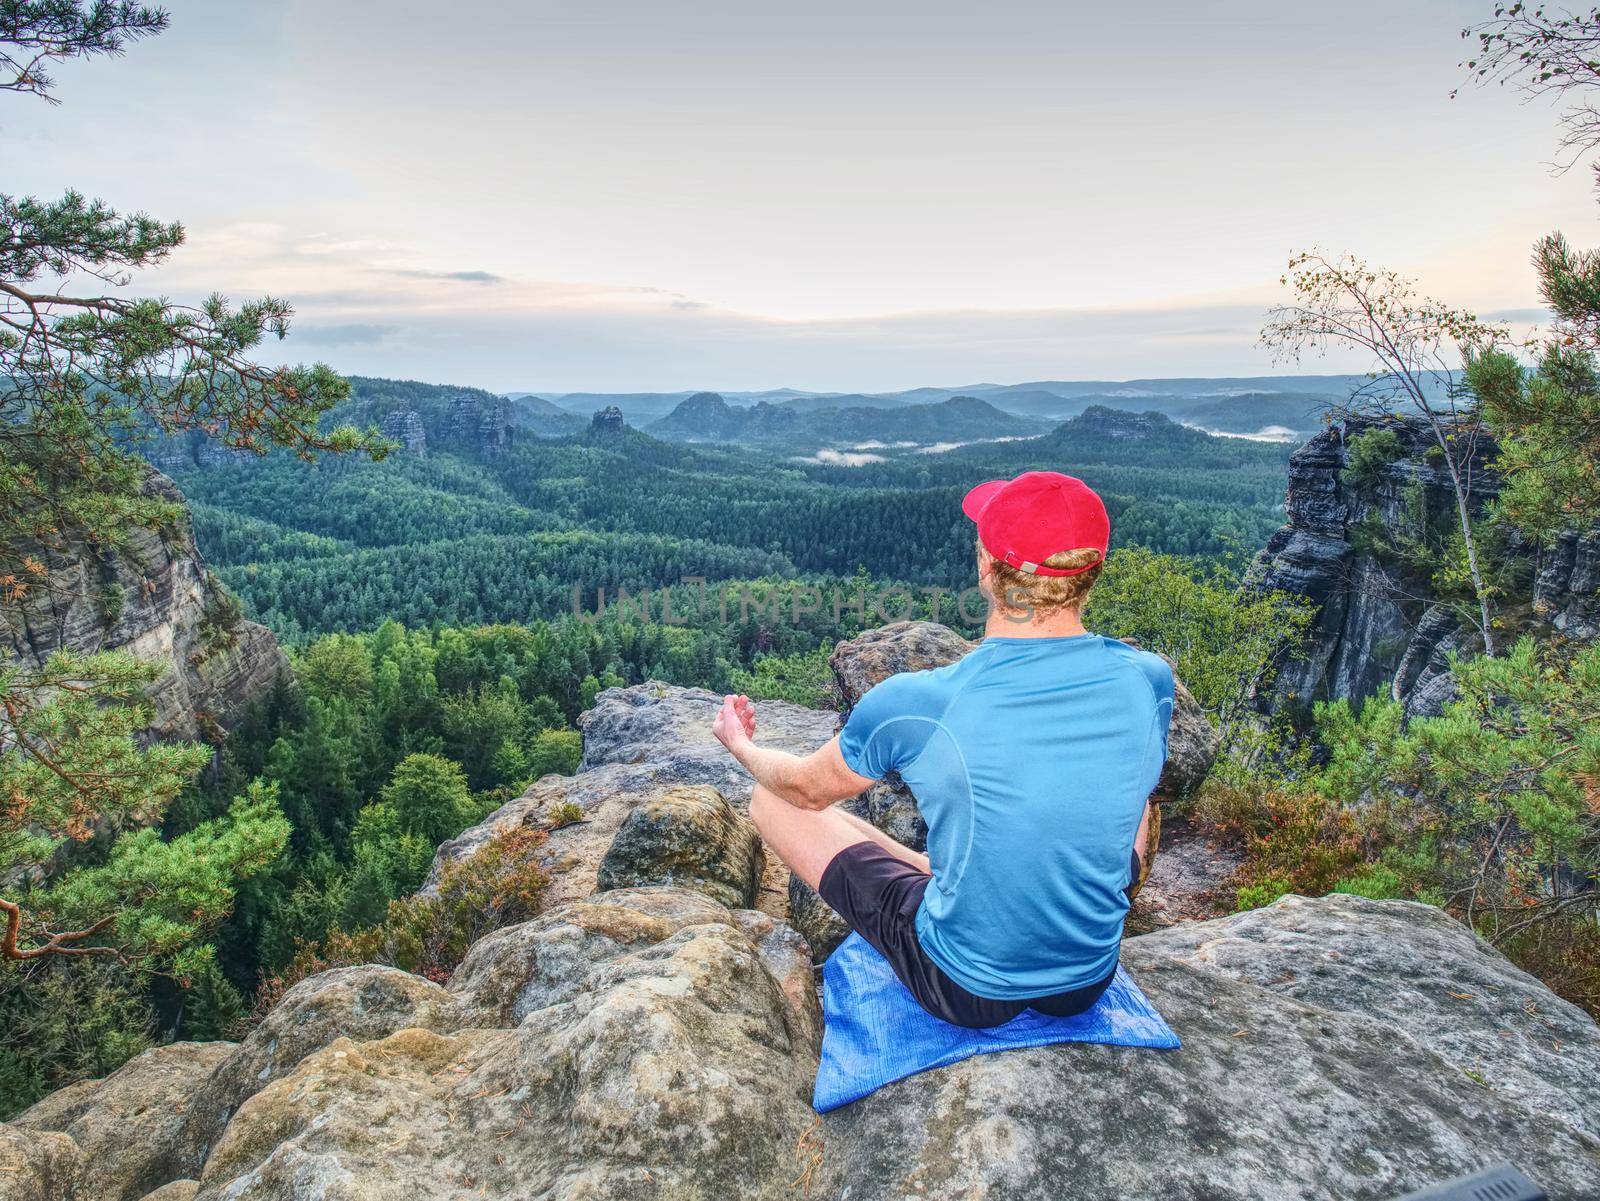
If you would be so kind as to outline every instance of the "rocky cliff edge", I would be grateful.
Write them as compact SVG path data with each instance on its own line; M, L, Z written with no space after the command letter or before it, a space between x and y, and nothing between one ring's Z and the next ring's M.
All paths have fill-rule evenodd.
M980 1057L895 1084L820 1119L808 1105L821 1029L809 947L781 918L785 898L739 812L749 788L703 744L711 694L654 685L606 693L587 718L585 765L575 777L545 779L496 817L514 823L559 796L585 808L564 844L551 837L554 907L538 918L484 937L444 986L380 965L340 969L301 981L242 1044L177 1044L145 1053L108 1078L62 1089L0 1130L0 1198L241 1201L425 1199L987 1198L1379 1201L1506 1157L1563 1200L1600 1194L1600 1029L1439 910L1413 903L1288 897L1263 910L1168 927L1124 942L1124 962L1185 1042L1175 1053L1076 1044ZM853 680L961 650L935 627L900 627L842 647L834 662L846 705ZM773 739L806 750L831 734L836 717L769 703L760 712ZM440 848L443 857L470 854L476 833Z
M159 531L133 528L120 548L95 547L81 542L37 550L48 571L49 585L29 592L19 603L0 606L0 658L37 667L62 649L87 654L120 649L143 661L164 665L149 693L155 712L148 736L161 739L215 738L235 724L251 702L267 694L289 665L275 638L265 627L243 619L227 591L210 575L196 545L187 511L173 527ZM152 469L143 484L146 494L181 504L183 498L169 478Z

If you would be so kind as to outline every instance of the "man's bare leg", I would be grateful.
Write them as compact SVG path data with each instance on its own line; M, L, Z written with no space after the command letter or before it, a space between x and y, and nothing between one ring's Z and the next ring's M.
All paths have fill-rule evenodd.
M793 873L814 889L818 887L823 873L836 854L848 847L869 840L878 843L900 858L926 870L926 859L862 821L834 807L819 811L803 810L792 805L758 784L752 793L750 815L765 841Z
M929 861L926 854L915 851L900 843L864 819L836 807L834 811L838 816L858 829L863 838L870 839L900 859L925 872L930 871Z

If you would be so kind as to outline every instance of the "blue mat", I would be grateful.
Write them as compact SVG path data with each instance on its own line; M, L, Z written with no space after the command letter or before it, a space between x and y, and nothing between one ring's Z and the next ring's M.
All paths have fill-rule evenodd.
M920 1007L877 950L853 931L824 964L824 1034L813 1102L820 1114L863 1098L884 1085L933 1068L949 1065L974 1055L1067 1042L1078 1042L1172 1049L1180 1045L1178 1038L1121 966L1110 986L1092 1009L1069 1018L1053 1018L1028 1010L1002 1026L981 1030L958 1027L935 1018Z

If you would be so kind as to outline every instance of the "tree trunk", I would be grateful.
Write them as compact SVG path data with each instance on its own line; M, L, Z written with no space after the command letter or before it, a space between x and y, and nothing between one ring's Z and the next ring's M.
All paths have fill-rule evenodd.
M1493 657L1495 653L1488 596L1479 565L1466 492L1461 476L1450 449L1437 423L1429 414L1437 442L1444 454L1451 478L1468 562L1469 573L1480 610L1481 632L1486 655Z

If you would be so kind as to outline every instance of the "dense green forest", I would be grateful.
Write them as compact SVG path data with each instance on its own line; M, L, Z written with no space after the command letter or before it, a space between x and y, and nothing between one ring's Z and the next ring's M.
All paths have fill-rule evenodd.
M627 428L557 438L517 437L491 455L450 442L447 406L434 386L357 379L348 410L370 413L394 403L422 415L429 434L426 454L397 452L381 463L341 460L309 466L288 455L204 462L162 461L192 504L200 547L252 614L289 639L330 631L360 632L389 617L413 625L548 620L572 609L574 588L587 608L601 589L660 587L690 577L721 580L800 575L818 581L870 571L875 578L958 589L972 582L972 534L958 507L963 491L983 479L1043 466L1074 470L1105 495L1119 544L1236 561L1251 554L1280 522L1287 448L1212 437L1161 418L1091 410L1037 439L980 444L853 467L809 463L749 449L676 446Z

